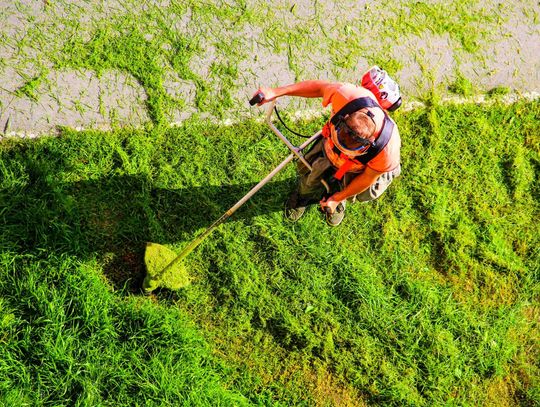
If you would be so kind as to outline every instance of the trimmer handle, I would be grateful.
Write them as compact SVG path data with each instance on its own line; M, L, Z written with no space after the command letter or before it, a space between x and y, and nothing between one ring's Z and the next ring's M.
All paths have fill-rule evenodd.
M252 106L261 102L264 100L264 94L260 92L259 91L251 100L250 98L249 104Z

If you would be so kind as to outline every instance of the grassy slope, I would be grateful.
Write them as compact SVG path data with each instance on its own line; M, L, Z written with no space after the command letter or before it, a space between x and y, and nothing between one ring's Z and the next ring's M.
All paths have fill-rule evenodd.
M113 8L83 3L47 3L19 34L0 38L18 52L14 68L25 80L15 95L37 101L48 85L50 72L74 69L126 72L145 89L150 124L147 131L64 133L61 138L1 144L0 372L0 402L7 404L147 405L183 401L189 404L296 403L369 403L431 405L453 400L457 403L533 404L539 401L538 307L539 231L537 223L539 187L538 103L507 108L447 107L396 115L404 139L403 176L377 203L352 206L344 226L330 231L314 210L298 225L285 224L279 211L294 182L292 165L185 261L196 281L189 289L176 293L163 292L149 299L132 294L141 280L143 243L149 239L178 249L230 206L286 155L285 150L263 126L249 122L230 128L192 121L173 131L165 129L179 106L223 117L240 109L234 102L246 69L263 69L252 53L285 55L294 78L305 80L311 69L343 80L357 78L356 64L365 58L395 73L405 66L392 52L402 38L449 37L454 52L457 93L472 93L472 84L460 74L460 60L483 62L481 42L498 32L514 5L454 1L451 13L429 4L410 2L380 4L387 18L379 19L380 9L360 8L352 2L350 16L333 16L319 1L303 16L301 7L253 5L238 1L229 7L213 2L172 2L161 6L125 0ZM429 56L421 49L409 51L429 83L435 76L426 66ZM169 90L167 82L189 82L195 90L192 101ZM386 42L374 47L364 40L375 35ZM321 64L321 54L330 59L331 67ZM313 131L321 123L303 123ZM336 17L340 28L329 31Z
M228 128L193 121L168 131L64 132L60 138L4 142L0 147L1 216L0 299L0 393L3 404L149 405L183 401L189 404L330 404L379 403L401 405L534 403L540 401L538 344L540 237L538 222L540 185L539 102L508 106L436 106L423 111L395 113L403 138L403 175L378 202L351 206L344 224L335 230L326 227L319 213L312 209L299 224L288 224L281 216L282 203L293 186L294 169L291 165L185 260L195 282L187 290L144 298L133 294L143 273L141 256L145 240L168 244L177 250L233 204L286 155L283 145L262 125L247 121ZM302 123L309 133L321 122Z

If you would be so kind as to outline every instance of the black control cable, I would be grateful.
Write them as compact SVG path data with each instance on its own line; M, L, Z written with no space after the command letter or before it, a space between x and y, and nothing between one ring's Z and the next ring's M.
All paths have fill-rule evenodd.
M277 108L277 106L274 106L274 110L279 120L286 129L293 134L303 138L310 138L310 136L306 136L295 131L289 128L285 123L281 117ZM252 106L259 103L264 99L264 95L261 93L257 93L249 102L251 106Z

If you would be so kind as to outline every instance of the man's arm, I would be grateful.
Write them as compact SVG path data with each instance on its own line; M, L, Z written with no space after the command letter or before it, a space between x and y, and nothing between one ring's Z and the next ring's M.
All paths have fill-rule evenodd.
M263 87L259 88L255 94L262 93L264 96L263 100L258 104L259 106L282 96L295 96L309 98L323 97L325 90L330 86L335 86L334 82L318 80L308 80L285 86L282 87L272 88Z
M341 191L335 193L325 201L321 201L321 208L330 207L332 214L340 202L361 193L375 183L379 176L383 174L383 173L366 166L365 171L353 179L350 184Z

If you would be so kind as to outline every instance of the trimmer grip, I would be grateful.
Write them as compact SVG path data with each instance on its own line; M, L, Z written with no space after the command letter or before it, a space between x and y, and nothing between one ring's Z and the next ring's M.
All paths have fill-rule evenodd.
M335 210L335 213L340 213L344 211L345 209L344 204L340 202L337 206ZM325 206L324 208L324 212L327 214L331 215L333 213L329 207Z
M252 106L261 102L264 98L264 94L262 93L257 93L249 102L251 106Z

